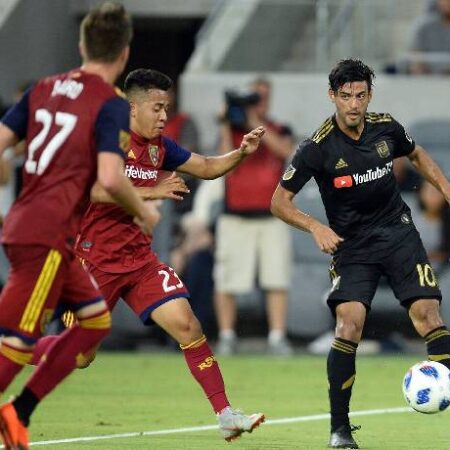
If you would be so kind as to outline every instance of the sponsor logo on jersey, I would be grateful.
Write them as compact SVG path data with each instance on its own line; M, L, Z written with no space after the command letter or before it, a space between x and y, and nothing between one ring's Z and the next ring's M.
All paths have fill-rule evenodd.
M148 153L151 161L154 166L157 166L159 162L160 152L159 147L156 145L149 145L148 148Z
M136 156L132 149L131 148L127 155L128 158L132 159L136 159Z
M56 80L52 91L51 96L53 97L57 95L62 95L67 97L73 100L79 96L83 90L84 86L83 84L74 80L69 79L65 80Z
M393 162L389 162L384 165L381 169L377 166L375 169L369 169L363 174L353 174L353 178L356 185L362 184L377 180L391 173L393 166Z
M335 177L334 180L334 187L338 189L343 188L348 188L353 186L353 180L351 175L346 175L348 176Z
M341 169L347 167L348 167L348 165L343 158L340 158L336 164L335 167L335 169Z
M381 158L385 158L389 156L390 152L388 145L386 141L382 141L380 142L375 144L375 146L379 155Z
M285 170L285 171L282 178L285 181L291 180L294 175L296 170L292 164Z
M405 224L409 224L411 221L411 220L408 215L408 214L405 213L401 215L401 222Z
M157 178L158 170L143 169L139 167L135 167L134 165L126 165L125 168L125 175L129 178L135 179L150 180L156 180Z

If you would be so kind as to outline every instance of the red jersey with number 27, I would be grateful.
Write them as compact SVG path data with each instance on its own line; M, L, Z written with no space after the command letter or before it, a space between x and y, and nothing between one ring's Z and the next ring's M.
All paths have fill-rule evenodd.
M129 133L129 107L127 102L117 94L116 90L97 75L87 73L79 68L70 72L42 79L25 93L20 102L9 110L1 121L20 138L26 138L26 158L23 169L23 188L19 197L12 207L6 219L3 230L3 242L7 244L34 245L43 245L55 248L62 248L74 241L83 212L87 205L89 191L96 178L97 162L97 151L115 152L123 156L128 149Z
M134 224L133 217L113 204L91 203L83 218L79 235L76 245L76 254L104 272L117 273L126 273L142 267L149 262L156 262L158 257L150 250L151 238L143 234L138 226ZM191 153L176 144L173 140L163 137L152 140L148 140L131 131L131 145L125 160L125 174L136 187L151 187L157 184L162 178L164 171L173 171L188 160Z

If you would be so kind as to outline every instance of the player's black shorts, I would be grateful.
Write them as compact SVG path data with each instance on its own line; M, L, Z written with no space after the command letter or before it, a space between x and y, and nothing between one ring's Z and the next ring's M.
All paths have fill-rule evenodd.
M333 312L338 304L347 301L361 301L369 310L381 276L385 276L396 297L404 307L408 307L413 300L420 299L442 299L436 276L430 264L418 232L409 217L404 214L398 222L371 230L356 248L349 248L341 251L332 260L330 266L330 276L332 285L328 298L328 305Z

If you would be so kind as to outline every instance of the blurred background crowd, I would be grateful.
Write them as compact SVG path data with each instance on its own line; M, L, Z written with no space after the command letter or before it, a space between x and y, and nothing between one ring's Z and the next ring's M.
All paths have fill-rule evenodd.
M165 134L189 150L207 155L220 154L238 146L244 133L262 123L267 130L260 150L225 178L213 181L186 180L192 192L183 202L165 201L162 207L163 218L155 233L154 249L175 269L191 291L193 308L207 333L217 338L216 353L223 354L260 350L287 357L300 348L317 353L328 352L333 321L323 300L329 287L327 256L320 253L309 234L290 229L269 215L270 198L285 167L300 141L309 135L333 112L327 98L327 75L332 66L341 58L358 57L375 69L377 76L371 111L391 113L450 175L450 0L126 0L122 2L133 16L135 28L128 71L140 67L158 69L176 80ZM81 17L97 2L88 0L1 0L0 5L0 109L4 112L38 77L66 70L77 64L77 31ZM444 297L443 316L450 323L450 221L449 208L440 193L420 179L406 160L398 159L395 166L396 176L439 278ZM362 347L368 352L405 350L414 345L408 321L387 285L380 285ZM114 330L105 344L111 348L174 347L171 341L157 329L145 329L123 305L114 311ZM1 163L10 168L0 188L0 213L3 218L20 191L23 144L9 150ZM300 208L326 222L317 186L311 181L297 198ZM5 281L8 269L4 254L0 254L0 283Z

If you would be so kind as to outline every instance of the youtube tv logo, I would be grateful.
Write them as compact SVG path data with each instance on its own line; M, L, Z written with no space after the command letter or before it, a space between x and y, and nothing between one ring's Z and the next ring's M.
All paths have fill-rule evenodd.
M351 175L346 175L348 176L343 176L334 178L334 187L338 189L343 188L348 188L353 186L353 180Z

